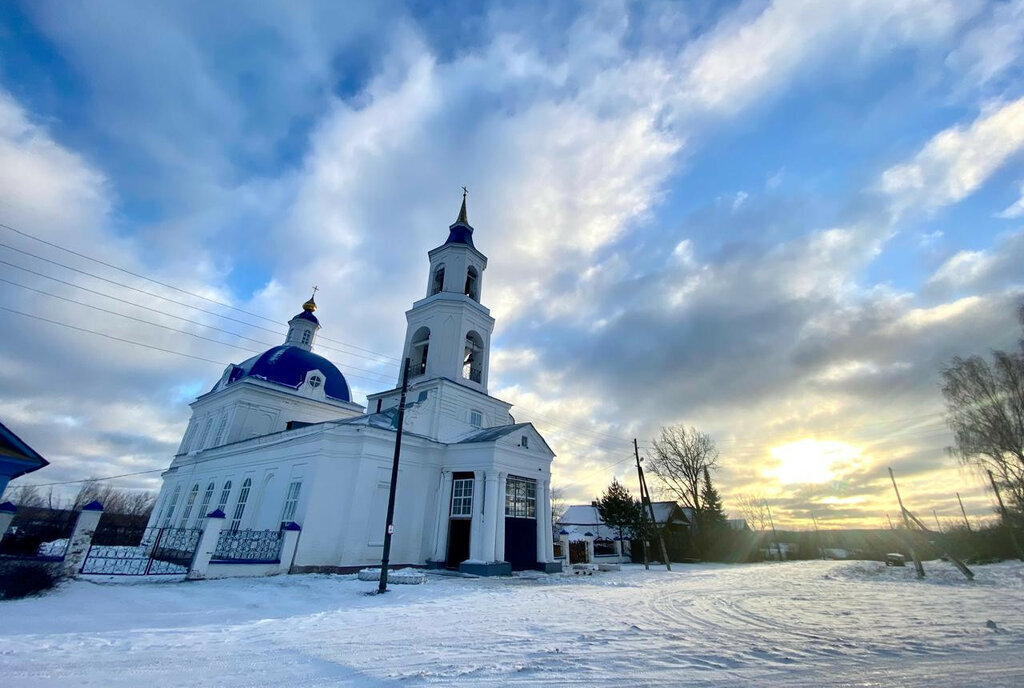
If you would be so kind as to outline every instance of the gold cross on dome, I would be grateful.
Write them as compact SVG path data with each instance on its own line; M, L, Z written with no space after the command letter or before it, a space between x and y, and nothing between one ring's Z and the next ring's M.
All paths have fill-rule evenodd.
M315 293L319 290L317 285L312 288L313 292L314 297L315 295Z

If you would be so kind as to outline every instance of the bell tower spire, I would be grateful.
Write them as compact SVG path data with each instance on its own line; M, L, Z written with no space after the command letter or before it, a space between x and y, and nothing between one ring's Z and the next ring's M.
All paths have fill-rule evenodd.
M473 227L469 224L466 199L468 191L464 186L462 203L457 219L450 227L446 242L428 253L430 264L426 297L416 302L406 314L408 323L404 357L411 358L410 377L443 377L486 393L490 337L495 323L481 302L483 273L488 260L473 244Z
M312 297L302 305L303 311L288 321L289 329L284 344L301 348L307 351L311 351L316 332L320 329L319 321L313 313L317 307L314 298L318 287L314 286Z

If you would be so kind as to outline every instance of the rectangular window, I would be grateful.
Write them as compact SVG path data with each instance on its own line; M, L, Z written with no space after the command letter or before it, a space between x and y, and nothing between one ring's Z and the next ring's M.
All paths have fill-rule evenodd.
M301 480L296 480L291 482L286 493L286 497L281 519L281 524L282 528L286 524L294 520L294 518L301 488Z
M482 412L474 410L470 412L470 424L478 428L482 427Z
M528 440L528 436L522 434L521 439L520 446L523 448L529 448Z
M453 480L451 511L451 517L472 517L473 478L461 478Z
M514 476L509 476L506 485L506 497L505 516L515 518L536 518L536 480Z

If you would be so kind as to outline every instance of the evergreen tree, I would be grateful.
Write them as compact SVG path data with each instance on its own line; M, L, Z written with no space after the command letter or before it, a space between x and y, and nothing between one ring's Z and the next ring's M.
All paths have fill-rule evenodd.
M704 477L704 483L701 494L701 500L703 503L701 511L701 518L703 525L713 527L717 525L724 525L726 518L721 498L718 491L713 485L710 476L708 468L706 466L703 471Z
M639 528L640 512L640 503L634 499L628 490L614 478L612 482L598 501L597 506L598 513L605 525L617 530L620 539L626 538L626 533L632 536Z

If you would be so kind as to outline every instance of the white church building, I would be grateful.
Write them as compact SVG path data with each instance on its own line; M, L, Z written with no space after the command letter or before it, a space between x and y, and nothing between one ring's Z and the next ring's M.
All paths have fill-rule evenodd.
M207 513L219 509L226 515L225 529L275 530L292 521L302 526L290 571L349 571L381 563L400 388L369 394L367 409L353 402L345 376L332 362L312 352L319 326L312 297L291 321L283 344L226 369L211 390L191 403L192 415L178 451L166 473L149 526L196 527ZM411 361L390 560L392 564L443 567L496 576L520 569L560 570L553 556L550 498L550 468L554 454L531 423L516 423L510 414L511 405L488 394L489 356L494 320L480 302L487 259L474 245L464 196L461 211L444 244L430 251L426 293L406 314L408 324L402 357Z

